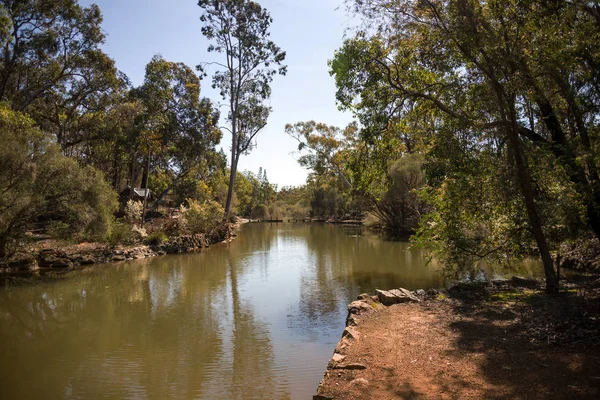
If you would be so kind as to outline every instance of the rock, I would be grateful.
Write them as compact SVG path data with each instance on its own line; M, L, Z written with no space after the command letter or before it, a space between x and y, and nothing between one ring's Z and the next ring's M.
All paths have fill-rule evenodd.
M347 338L357 340L359 335L358 334L355 330L350 327L346 327L342 335L343 338Z
M361 293L357 298L357 300L360 300L367 301L371 300L371 297L366 293Z
M82 265L91 265L97 263L95 262L97 261L90 256L84 256L79 259L79 263Z
M353 326L358 326L358 324L359 320L355 318L356 317L352 314L349 314L346 320L346 324L347 328L349 326L355 327Z
M50 264L50 267L55 268L69 268L73 267L73 263L71 260L64 258L62 259L58 259Z
M428 294L427 293L426 291L422 289L419 289L415 291L414 294L419 297L424 297Z
M402 288L398 289L394 289L387 291L376 289L378 296L379 300L383 305L390 306L394 304L412 302L419 302L420 300L409 291L405 289Z
M341 364L337 365L334 369L354 370L362 370L366 369L366 366L363 365L358 363L352 363L348 364Z
M435 297L435 296L439 295L440 292L436 289L431 288L433 289L427 289L427 295L431 297Z
M7 264L9 271L21 271L34 272L39 270L40 268L36 259L30 257L21 259L13 261Z
M328 364L328 369L335 369L336 366L341 363L345 360L346 356L336 353L335 352L333 356L330 360Z
M372 310L372 308L369 304L364 301L360 300L356 300L348 305L348 309L349 313L354 314L360 314L363 312L368 312Z
M369 385L369 381L363 378L358 378L351 381L350 384L354 386L358 386L364 388L365 388Z
M513 276L510 280L511 285L518 287L523 287L533 289L539 288L540 284L536 279L525 278Z
M403 288L398 288L400 289L393 289L388 292L392 293L400 299L399 303L410 302L419 302L420 300L412 292L408 290Z
M350 344L350 343L347 339L343 338L338 342L338 343L335 349L335 353L342 354L346 353L345 352L345 350Z
M124 261L126 260L126 257L124 255L120 255L118 254L113 256L112 256L110 260L113 262Z

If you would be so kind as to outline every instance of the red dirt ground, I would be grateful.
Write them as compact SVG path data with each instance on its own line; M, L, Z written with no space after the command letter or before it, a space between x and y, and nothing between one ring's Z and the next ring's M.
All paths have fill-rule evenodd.
M541 308L518 302L480 302L468 304L447 299L411 304L400 304L389 307L380 307L376 310L359 316L358 335L341 353L346 356L343 364L360 363L367 368L363 370L329 369L314 399L600 399L600 345L573 340L568 343L552 343L552 332L535 335L537 331L527 324L537 318L534 311ZM587 338L597 333L581 330L579 336ZM591 317L593 330L597 328L596 317Z

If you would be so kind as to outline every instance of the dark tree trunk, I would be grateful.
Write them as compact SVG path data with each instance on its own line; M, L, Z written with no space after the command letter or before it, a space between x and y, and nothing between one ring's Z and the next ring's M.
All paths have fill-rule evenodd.
M7 250L8 242L7 237L6 235L2 235L1 237L0 235L0 259L2 259L6 258L7 254Z
M559 282L558 277L554 268L554 261L550 253L550 248L542 228L542 223L535 204L535 196L531 181L531 177L522 150L514 108L514 102L510 104L511 124L511 128L507 129L508 140L512 148L518 181L525 201L526 210L530 226L542 259L546 281L546 294L555 295L559 293Z

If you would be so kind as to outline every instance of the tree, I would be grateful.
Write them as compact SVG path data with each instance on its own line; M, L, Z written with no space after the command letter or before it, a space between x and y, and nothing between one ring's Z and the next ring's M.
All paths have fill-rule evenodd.
M76 161L61 154L60 149L47 138L34 124L33 120L26 115L12 110L3 105L0 108L0 194L0 258L7 257L10 243L19 238L30 224L39 220L58 220L67 225L70 234L82 234L91 239L104 239L109 232L112 213L116 208L116 195L106 183L99 172L91 167L81 167Z
M153 164L167 176L167 181L159 193L152 208L156 209L164 197L184 178L205 163L210 163L216 153L215 147L221 140L221 131L217 128L219 113L208 98L200 98L200 80L192 70L184 64L167 61L157 54L146 67L145 82L136 92L145 108L140 122L142 146L146 147L147 157L153 154ZM145 176L149 177L151 171L145 171ZM145 164L150 165L151 159ZM147 182L143 182L145 188Z
M203 23L202 34L213 43L208 48L209 52L225 53L225 62L211 63L223 68L212 75L213 88L218 88L223 99L228 102L229 111L228 115L229 129L232 137L230 179L225 209L225 220L230 214L239 157L251 150L256 136L265 126L271 109L264 104L271 94L270 84L277 73L285 75L287 68L283 63L286 55L273 41L269 40L269 28L272 21L269 12L253 1L243 0L199 0L198 5L204 10L199 20ZM204 72L207 64L198 66L199 71Z
M96 4L86 9L78 5L76 0L20 0L1 0L0 8L0 99L9 101L14 110L27 111L44 130L55 134L58 142L64 150L81 143L85 139L86 115L88 120L105 107L109 92L124 84L124 77L118 75L113 61L98 47L105 41L101 28L102 16Z
M598 109L597 105L598 23L587 2L490 2L468 1L435 2L427 1L415 3L392 0L347 1L352 9L362 15L369 28L347 41L330 64L338 87L337 99L342 105L356 110L363 124L367 121L377 128L373 132L389 129L390 124L419 122L413 135L434 144L454 136L458 145L453 157L474 161L479 157L502 160L506 178L517 187L517 199L526 217L526 230L534 240L544 265L548 293L558 293L558 280L551 255L552 215L545 213L547 194L540 182L544 181L538 166L551 164L549 178L567 192L575 188L586 209L588 225L596 235L600 235L597 159L593 152L594 144L588 133L596 129ZM450 178L438 175L441 188ZM415 109L430 122L414 117ZM506 213L513 207L507 202ZM570 183L563 180L565 173ZM491 186L497 191L502 186Z
M356 124L351 124L344 130L334 126L329 126L323 123L317 123L314 121L300 122L293 125L288 123L285 128L285 132L290 136L299 142L298 151L307 153L298 158L299 164L320 174L329 174L338 178L349 191L353 187L349 173L346 169L348 158L348 150L352 147L353 136L356 132Z

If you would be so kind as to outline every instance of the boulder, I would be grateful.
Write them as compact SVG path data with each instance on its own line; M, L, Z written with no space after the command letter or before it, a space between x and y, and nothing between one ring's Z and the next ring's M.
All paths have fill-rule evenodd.
M71 260L64 258L60 258L62 259L58 259L50 264L50 267L55 268L69 268L73 267L73 263Z
M364 312L367 312L372 310L372 308L369 304L364 301L360 300L356 300L348 305L348 309L349 313L354 314L360 314Z
M394 304L412 302L419 302L420 300L411 292L405 289L402 288L398 289L393 289L388 291L376 289L378 296L379 300L382 304L386 306L390 306Z
M535 279L525 278L513 276L510 280L511 285L515 287L523 287L527 288L534 289L538 288L540 286L540 282Z
M342 335L343 338L353 339L357 340L359 335L358 334L355 330L350 327L346 327Z
M96 263L95 259L90 256L83 256L79 259L79 263L82 265L91 265Z
M328 364L328 368L330 369L334 369L334 368L345 360L346 356L336 353L335 352L333 356L330 360Z
M366 293L363 293L359 295L356 300L370 301L372 301L371 297Z

